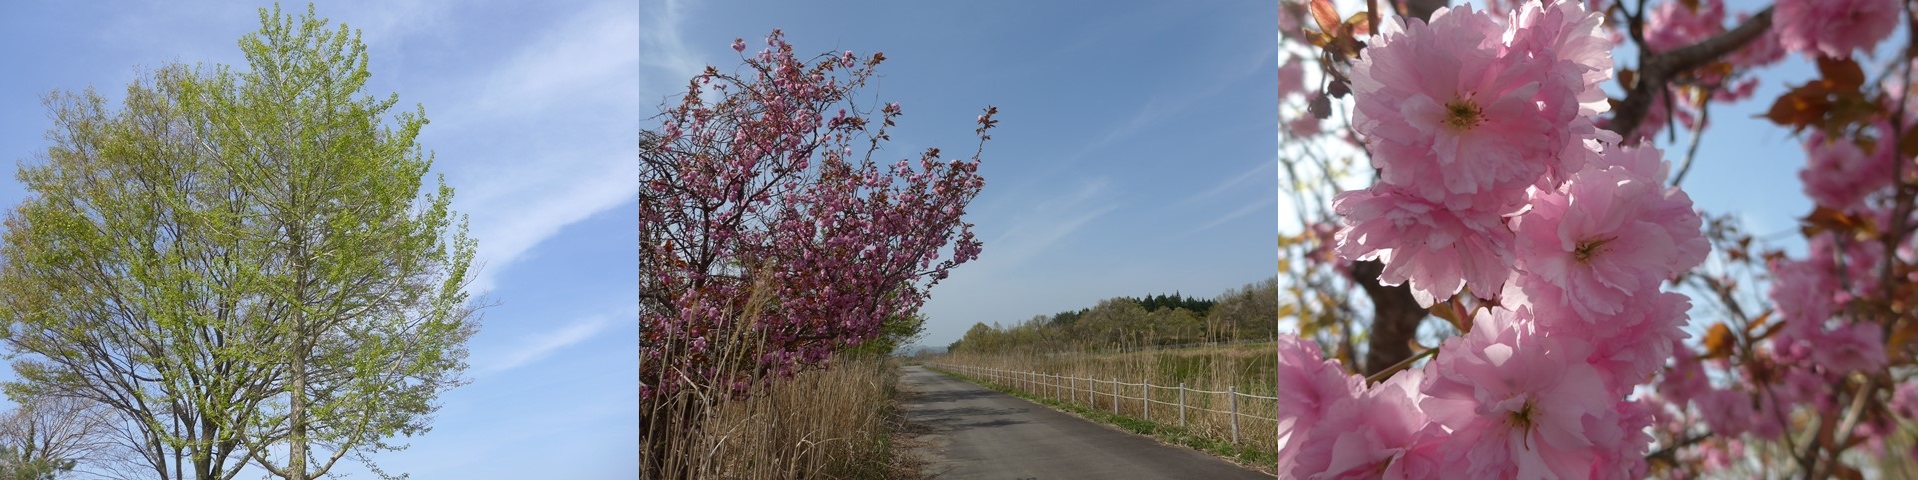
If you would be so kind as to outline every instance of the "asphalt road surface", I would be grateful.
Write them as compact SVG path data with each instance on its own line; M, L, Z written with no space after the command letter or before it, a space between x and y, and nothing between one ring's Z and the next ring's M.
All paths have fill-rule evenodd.
M919 429L917 454L928 461L927 472L938 480L1183 479L1268 479L1273 477L1188 448L1163 444L1151 438L1118 430L917 366L905 367L901 387L910 392L903 405L905 417Z

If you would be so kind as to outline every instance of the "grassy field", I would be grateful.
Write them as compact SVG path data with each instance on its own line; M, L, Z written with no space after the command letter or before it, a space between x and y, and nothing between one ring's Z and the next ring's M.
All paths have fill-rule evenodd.
M928 358L925 363L1020 372L994 379L973 371L966 378L993 383L993 387L1139 433L1154 435L1169 443L1186 445L1269 470L1273 466L1277 432L1275 402L1258 397L1274 397L1275 357L1272 342L1224 346L1117 353L1082 353L995 355L961 353ZM1188 391L1185 395L1186 415L1181 426L1178 409L1180 384L1191 390L1223 392L1233 389L1242 394L1238 400L1238 442L1232 442L1230 395ZM1069 382L1048 375L1065 376L1097 380ZM1076 394L1058 386L1063 383L1076 385ZM1115 406L1112 381L1120 382ZM1151 400L1149 410L1143 396Z

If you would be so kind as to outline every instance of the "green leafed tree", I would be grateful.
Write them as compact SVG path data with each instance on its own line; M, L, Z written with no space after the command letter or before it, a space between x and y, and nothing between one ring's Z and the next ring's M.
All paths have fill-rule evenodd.
M0 317L20 380L8 386L11 393L86 398L122 414L143 462L161 479L232 479L249 463L280 478L303 479L323 476L345 457L369 463L371 454L405 447L393 439L427 431L438 393L462 383L466 342L478 325L464 288L476 243L467 237L464 218L450 210L451 187L421 188L432 158L415 140L427 121L422 109L392 113L398 97L377 98L361 93L369 77L366 51L357 32L317 17L311 6L297 19L275 8L260 11L262 29L240 40L247 67L167 65L131 84L118 110L93 91L54 94L47 100L55 121L45 157L22 166L19 178L33 194L9 216L0 255Z

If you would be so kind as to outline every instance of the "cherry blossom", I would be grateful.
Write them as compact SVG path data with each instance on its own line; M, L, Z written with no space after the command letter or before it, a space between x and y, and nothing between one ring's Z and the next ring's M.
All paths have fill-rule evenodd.
M1362 378L1347 374L1337 363L1323 359L1317 344L1291 336L1279 336L1277 350L1277 410L1280 414L1279 436L1280 442L1279 462L1282 466L1294 460L1309 444L1307 440L1314 428L1334 407L1351 403L1364 389Z
M1803 145L1809 157L1806 167L1799 172L1806 195L1822 206L1843 211L1859 207L1867 195L1892 183L1893 159L1888 148L1868 153L1855 142L1841 138L1829 138L1821 131L1814 130ZM1888 125L1882 129L1889 132Z
M1854 51L1871 52L1872 46L1889 36L1902 15L1899 2L1895 0L1777 0L1773 17L1774 27L1779 33L1780 44L1789 51L1836 57L1848 56Z
M1444 468L1460 476L1478 478L1507 477L1514 470L1518 478L1583 478L1599 467L1600 452L1621 449L1623 438L1615 395L1607 392L1596 369L1584 361L1591 347L1577 339L1542 336L1531 330L1528 312L1500 308L1476 314L1471 332L1445 341L1436 360L1426 365L1420 408L1435 422L1449 429L1451 438L1437 448Z
M1403 187L1429 201L1451 208L1508 212L1521 202L1524 189L1549 167L1541 159L1552 159L1569 137L1566 128L1579 113L1578 94L1583 90L1582 77L1553 77L1556 58L1527 55L1500 56L1503 28L1489 16L1465 6L1436 12L1430 25L1418 20L1388 22L1353 68L1352 83L1355 99L1354 126L1372 153L1373 165L1382 170L1381 182Z
M1626 302L1655 290L1660 281L1701 263L1708 248L1698 227L1700 220L1689 211L1690 201L1680 191L1669 189L1640 172L1623 166L1591 167L1574 175L1559 191L1534 195L1528 211L1513 218L1518 266L1530 274L1522 283L1532 300L1548 306L1569 305L1572 314L1591 322L1621 312Z
M1428 420L1418 406L1422 395L1417 387L1423 381L1418 371L1410 371L1371 387L1354 399L1332 405L1321 423L1339 427L1314 429L1295 459L1297 465L1288 472L1295 478L1320 480L1343 479L1391 479L1434 478L1439 477L1437 451L1448 435Z
M1561 1L1548 6L1528 2L1521 10L1513 12L1507 28L1508 49L1503 56L1521 55L1556 61L1549 68L1554 79L1550 83L1572 85L1581 108L1580 117L1600 114L1609 110L1609 103L1601 84L1611 78L1614 65L1611 53L1612 43L1601 34L1604 17L1596 12L1589 12L1581 2Z
M1458 212L1387 185L1380 185L1368 189L1340 193L1334 200L1334 211L1341 215L1344 227L1337 235L1337 250L1341 257L1357 260L1378 259L1386 265L1380 280L1384 285L1397 285L1407 282L1421 305L1427 306L1456 294L1468 283L1482 297L1497 292L1512 268L1511 233L1496 214L1469 211Z

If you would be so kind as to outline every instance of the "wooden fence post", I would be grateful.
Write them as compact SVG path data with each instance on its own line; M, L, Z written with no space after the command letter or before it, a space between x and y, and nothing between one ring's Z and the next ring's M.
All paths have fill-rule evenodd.
M1116 416L1119 412L1120 389L1121 385L1117 381L1115 376L1111 379L1114 384L1112 403L1112 411Z
M1150 411L1150 406L1151 402L1150 397L1151 387L1148 379L1142 379L1142 400L1143 418L1147 420L1151 420Z
M1231 405L1231 424L1233 441L1236 445L1240 440L1238 414L1238 403L1237 399L1236 386L1229 386L1228 392L1231 397L1230 401Z
M1179 420L1181 428L1186 427L1186 390L1185 383L1181 382L1179 385Z

